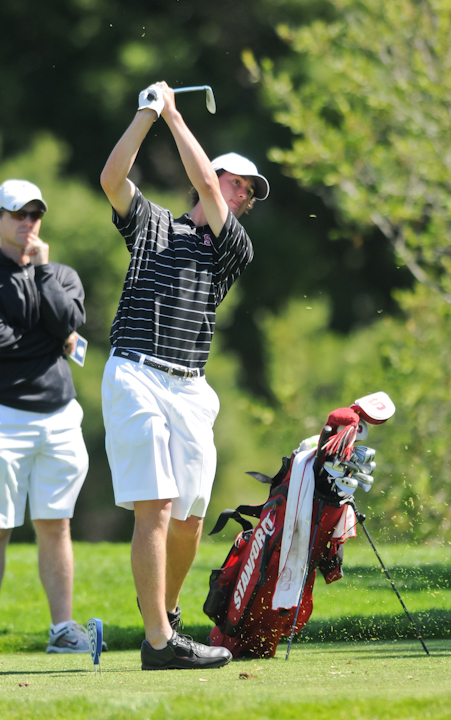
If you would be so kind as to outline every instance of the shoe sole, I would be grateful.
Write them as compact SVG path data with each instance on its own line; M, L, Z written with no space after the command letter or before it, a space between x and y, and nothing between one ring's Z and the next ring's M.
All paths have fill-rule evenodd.
M149 666L142 664L141 669L145 671L170 670L205 670L223 667L229 663L230 659L219 658L215 661L204 665L198 664L183 665L177 666L178 665L158 666Z

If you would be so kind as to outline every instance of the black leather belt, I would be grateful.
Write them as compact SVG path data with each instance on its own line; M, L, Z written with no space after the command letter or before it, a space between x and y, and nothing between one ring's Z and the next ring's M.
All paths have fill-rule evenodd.
M174 376L180 378L185 378L202 377L206 374L204 369L187 369L185 370L180 367L161 364L146 357L145 358L142 364L166 373L170 376ZM115 348L112 355L127 359L137 363L140 363L142 355L125 349Z

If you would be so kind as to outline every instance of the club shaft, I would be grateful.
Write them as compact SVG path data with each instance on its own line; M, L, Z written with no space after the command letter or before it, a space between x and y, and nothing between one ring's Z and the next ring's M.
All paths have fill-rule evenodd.
M186 93L190 92L201 91L205 91L207 88L207 86L190 86L188 87L174 88L174 94ZM156 99L157 95L155 91L150 90L148 94L148 99Z
M174 94L184 93L191 92L200 91L204 91L208 89L208 86L190 86L186 87L176 88L174 90Z
M417 639L421 642L422 646L428 656L430 653L412 617L406 607L402 599L388 570L385 566L366 527L358 513L357 518L359 523L362 527L383 569L386 576L390 582L392 587L396 594L406 614L416 633Z

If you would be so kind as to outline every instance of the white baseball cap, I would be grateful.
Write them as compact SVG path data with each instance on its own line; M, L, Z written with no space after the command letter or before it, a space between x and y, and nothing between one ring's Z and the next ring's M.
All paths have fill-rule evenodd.
M48 208L42 197L40 189L34 184L25 180L11 179L3 182L0 186L0 209L4 209L10 211L16 211L21 209L29 202L35 200L40 202L44 211L47 212Z
M259 174L256 165L248 159L236 153L231 152L220 156L211 161L213 169L217 171L221 169L242 177L252 177L255 181L255 190L254 197L259 200L264 200L268 197L270 189L268 180L263 175Z

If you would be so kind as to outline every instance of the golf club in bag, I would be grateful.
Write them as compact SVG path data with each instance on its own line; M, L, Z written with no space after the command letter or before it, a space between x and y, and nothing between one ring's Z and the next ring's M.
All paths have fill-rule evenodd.
M372 488L375 450L353 444L368 437L368 424L375 425L385 422L395 413L394 405L385 393L375 393L358 400L349 408L340 408L330 414L320 435L303 441L290 457L285 457L278 473L272 478L257 472L249 473L259 481L270 485L269 500L261 505L242 505L234 510L223 510L211 534L219 532L231 518L238 521L242 528L221 568L212 571L209 592L204 605L204 612L216 623L210 634L210 644L227 646L235 657L272 657L282 636L289 637L288 658L293 638L306 624L313 610L312 591L318 568L328 584L342 577L343 545L348 538L355 536L358 518L352 493L359 487L367 492ZM256 518L258 522L255 527L245 516Z

